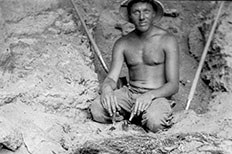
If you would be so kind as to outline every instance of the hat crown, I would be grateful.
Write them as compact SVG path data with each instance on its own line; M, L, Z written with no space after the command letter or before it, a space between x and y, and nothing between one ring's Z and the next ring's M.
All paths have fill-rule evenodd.
M153 19L153 21L157 23L163 16L164 12L164 8L162 4L162 3L157 0L126 0L122 2L120 6L119 12L122 18L127 21L130 22L128 12L128 5L130 8L133 4L141 2L148 3L150 3L153 7L153 8L156 12L156 14Z

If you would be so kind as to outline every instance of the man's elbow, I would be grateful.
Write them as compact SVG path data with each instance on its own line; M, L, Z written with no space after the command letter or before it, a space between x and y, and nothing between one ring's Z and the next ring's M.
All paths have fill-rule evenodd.
M173 88L172 92L173 90L173 95L177 93L178 93L179 89L179 86L178 81L177 83L173 83Z
M178 93L179 89L179 85L177 85L176 87L175 85L174 94Z

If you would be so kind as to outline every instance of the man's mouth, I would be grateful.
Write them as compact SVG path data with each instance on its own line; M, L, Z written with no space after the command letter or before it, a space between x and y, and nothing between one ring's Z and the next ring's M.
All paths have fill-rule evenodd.
M148 23L144 22L140 22L139 24L140 26L144 26Z

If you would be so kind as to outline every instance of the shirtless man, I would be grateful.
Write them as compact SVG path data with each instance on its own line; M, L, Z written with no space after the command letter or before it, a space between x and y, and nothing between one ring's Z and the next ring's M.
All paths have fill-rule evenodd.
M135 28L132 32L118 39L114 45L112 55L111 67L109 72L101 87L101 92L100 101L96 101L91 105L90 109L94 120L99 122L106 123L112 122L112 117L117 112L122 118L119 120L128 119L140 124L144 127L153 132L169 127L171 123L170 117L172 110L168 99L174 94L178 92L179 74L179 54L177 42L173 35L170 34L166 31L154 25L154 23L157 23L163 15L163 6L158 0L128 0L121 5L121 15L130 22L134 24ZM117 83L124 61L129 69L129 85L121 88L117 89Z

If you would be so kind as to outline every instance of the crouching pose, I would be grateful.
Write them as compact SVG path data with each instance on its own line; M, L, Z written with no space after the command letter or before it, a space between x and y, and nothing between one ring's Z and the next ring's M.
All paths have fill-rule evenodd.
M112 123L112 116L117 112L120 120L129 119L138 124L153 132L169 127L171 124L171 116L172 110L169 98L174 94L178 92L179 74L179 54L177 42L174 36L163 29L155 25L162 17L164 13L163 6L158 0L128 0L123 2L120 8L120 13L123 18L129 22L133 23L135 27L133 31L117 40L114 45L112 55L112 60L110 70L102 85L100 98L93 103L90 108L93 120L103 123ZM124 61L128 67L129 77L129 84L117 90L117 83Z

